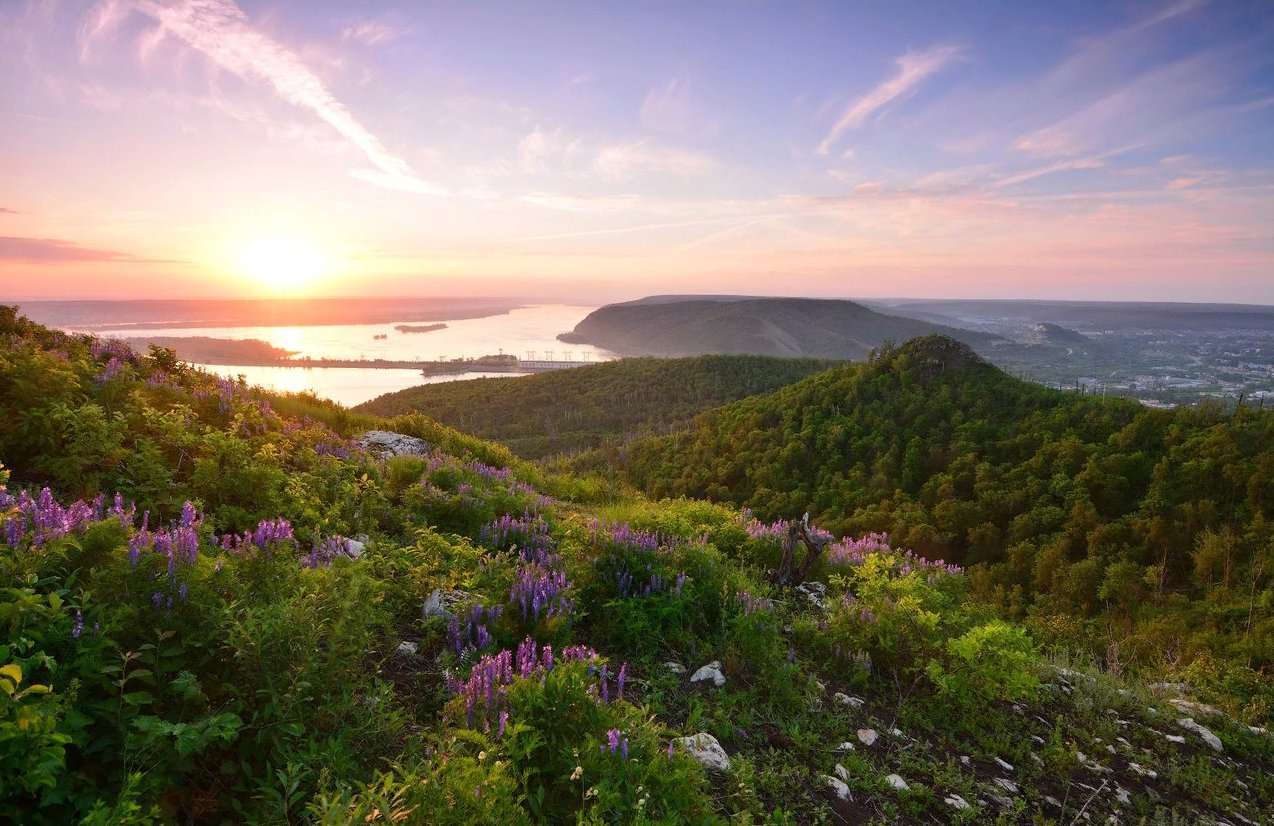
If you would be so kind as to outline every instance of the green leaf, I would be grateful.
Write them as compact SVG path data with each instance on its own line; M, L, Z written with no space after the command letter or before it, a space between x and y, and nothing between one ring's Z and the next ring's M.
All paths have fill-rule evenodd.
M136 706L153 704L155 702L153 695L146 691L135 691L126 693L122 696L122 700L129 705Z

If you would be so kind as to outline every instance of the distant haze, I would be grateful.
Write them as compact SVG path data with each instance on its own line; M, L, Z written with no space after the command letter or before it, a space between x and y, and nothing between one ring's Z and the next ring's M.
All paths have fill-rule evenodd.
M660 293L755 294L836 298L932 297L1274 303L1274 3L1147 0L1088 3L755 1L345 3L241 0L8 0L0 15L0 303L44 299L514 296L516 301L595 305Z

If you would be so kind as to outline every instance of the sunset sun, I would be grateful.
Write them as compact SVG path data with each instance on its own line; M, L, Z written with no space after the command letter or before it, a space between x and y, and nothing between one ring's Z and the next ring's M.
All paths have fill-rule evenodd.
M321 247L303 238L274 236L250 239L238 248L236 266L240 273L260 288L273 292L288 291L305 291L328 274L331 269L331 258Z

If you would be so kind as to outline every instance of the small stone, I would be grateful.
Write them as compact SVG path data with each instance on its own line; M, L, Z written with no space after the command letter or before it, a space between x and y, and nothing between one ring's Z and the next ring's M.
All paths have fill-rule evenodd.
M854 751L855 747L853 743L848 741L845 741L833 748L832 752L840 753Z
M684 666L674 661L667 661L662 664L671 673L678 676L684 674L686 670Z
M1011 780L1003 778L995 778L994 782L999 786L1012 794L1018 794L1018 786Z
M863 699L838 692L834 696L834 700L842 704L850 707L856 710L862 708L866 702Z
M1155 778L1158 776L1156 771L1152 769L1148 769L1135 762L1129 762L1128 766L1131 771L1140 776Z
M707 733L698 733L691 736L678 738L675 742L687 751L690 756L706 768L716 771L729 771L730 763L728 756L715 737Z
M1050 805L1056 808L1061 808L1062 804L1058 799L1052 796L1045 796L1044 800Z
M858 740L864 745L870 747L878 740L879 736L875 730L871 729L858 729L857 734Z
M998 757L994 758L994 762L998 764L1003 769L1010 772L1014 771L1013 765L1002 759Z
M955 794L949 794L944 798L944 802L958 811L962 811L970 808L970 804L960 796Z
M794 588L794 593L802 597L813 607L820 610L824 608L824 602L827 586L823 583L815 581L811 581L800 584Z
M850 778L847 769L841 764L837 763L834 767L834 774L843 781L848 782Z
M1131 802L1130 794L1127 790L1120 786L1117 786L1115 794L1116 800L1122 805L1129 805Z
M991 799L1002 808L1011 808L1014 804L1013 798L992 794Z
M344 554L352 559L357 560L362 556L365 546L365 542L354 539L345 539Z
M847 784L839 778L827 775L822 775L821 778L827 786L831 789L838 799L848 802L851 798L851 793Z
M713 661L697 669L690 678L691 683L710 681L717 687L723 687L726 681L725 676L721 670L721 665L720 661Z
M422 612L423 617L427 619L431 617L440 616L449 616L444 602L441 589L436 588L430 594L423 603Z
M1224 751L1224 747L1221 740L1212 732L1207 728L1198 723L1191 718L1186 717L1178 720L1178 725L1185 730L1198 734L1211 748L1219 753Z
M972 762L970 757L961 755L959 759L960 759L961 764L967 767L972 767Z
M418 649L418 645L416 642L408 641L401 641L396 650L399 655L406 656L413 656L417 654Z
M908 791L909 787L905 780L900 776L896 774L891 774L887 776L886 781L890 786L899 791Z
M905 734L899 729L895 727L889 730L889 733L895 737L901 739L905 739Z

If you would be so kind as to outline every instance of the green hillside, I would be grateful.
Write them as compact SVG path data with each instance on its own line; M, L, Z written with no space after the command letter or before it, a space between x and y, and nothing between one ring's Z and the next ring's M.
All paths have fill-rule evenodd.
M929 337L879 355L872 363L823 373L769 395L747 399L705 414L687 432L583 458L580 465L614 466L622 476L653 496L686 495L749 507L762 519L793 518L808 510L821 525L842 533L887 532L893 541L926 556L969 565L976 591L1043 633L1083 638L1114 668L1194 664L1204 674L1216 663L1242 666L1224 679L1268 680L1274 652L1274 414L1244 408L1236 412L1204 406L1152 411L1130 401L1061 393L1010 378L949 338Z
M1266 730L1268 682L1252 685L1237 666L1179 674L1190 684L1157 687L1048 645L968 596L977 578L875 535L836 538L819 528L763 522L733 508L692 500L648 501L591 477L549 474L496 446L417 415L382 419L303 396L275 395L190 368L163 349L140 355L122 344L48 331L0 307L0 813L1 823L142 826L146 824L726 824L888 823L1267 822L1274 807L1274 740ZM948 382L967 359L923 357L892 355L896 384ZM818 549L808 582L775 584L785 545L796 534ZM1262 577L1247 555L1215 558L1236 589ZM813 377L805 385L876 375L885 364ZM1251 445L1227 455L1227 467L1262 453ZM1216 478L1202 475L1193 491L1202 502Z
M705 356L679 359L633 358L511 379L492 378L424 385L385 395L357 407L359 411L388 416L418 412L463 431L504 444L518 454L530 458L578 452L609 442L623 442L637 436L665 433L683 425L699 412L746 396L766 393L841 363L836 361L755 356Z

